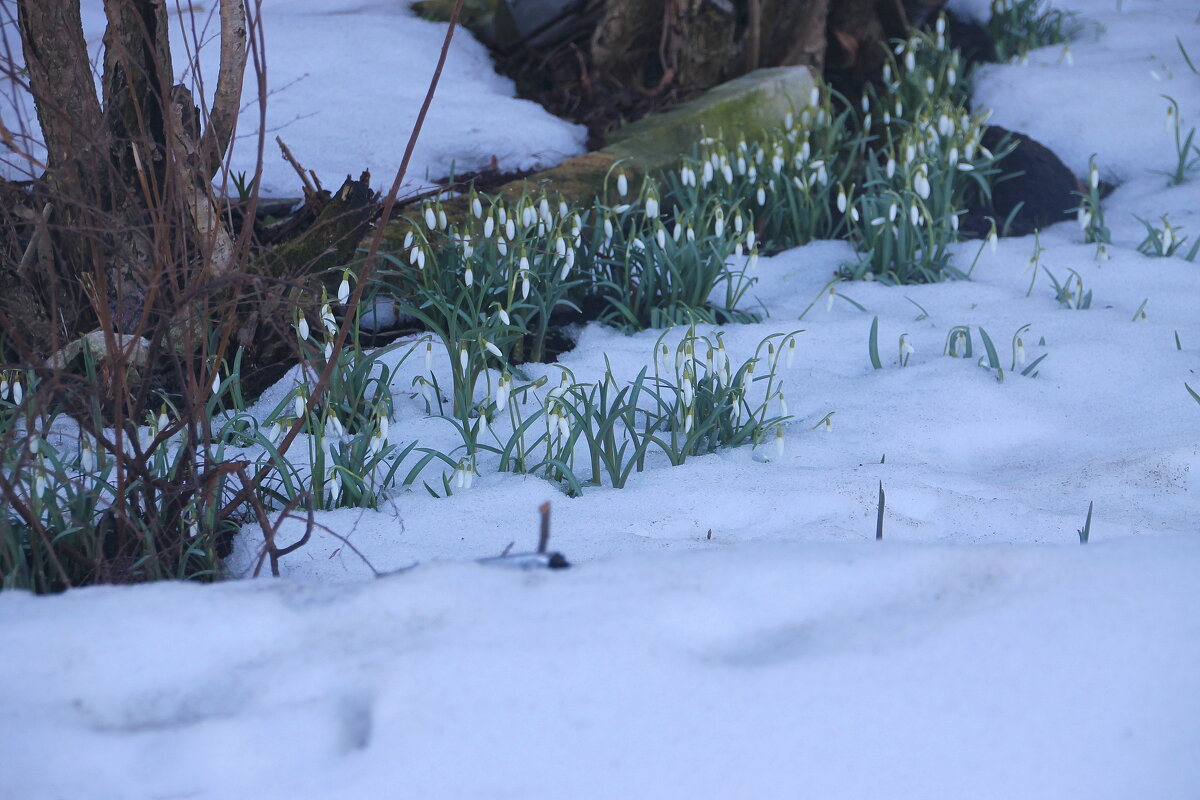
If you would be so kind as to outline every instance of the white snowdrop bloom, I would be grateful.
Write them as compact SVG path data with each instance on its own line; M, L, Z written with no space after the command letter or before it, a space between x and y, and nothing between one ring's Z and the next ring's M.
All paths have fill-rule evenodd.
M432 206L426 206L424 210L424 221L429 229L435 229L437 225L437 218Z
M563 265L559 274L559 282L567 281L566 280L572 267L572 259L564 259ZM573 255L574 250L569 253Z
M765 205L766 199L766 195L764 187L760 186L756 190L756 201L760 207Z
M936 85L934 80L931 76L926 78L925 85L926 90L927 94L932 95L935 93Z
M1096 256L1096 260L1103 261L1108 261L1110 258L1108 247L1102 243L1098 245Z
M420 246L413 246L409 252L409 258L410 264L416 266L418 259L418 255L420 252Z
M921 218L919 210L916 204L910 205L910 222L913 227L917 226Z
M645 204L646 214L649 219L656 219L659 215L659 204L658 200L655 196L651 195L646 198Z
M714 234L718 237L723 236L725 225L724 220L719 214L714 221Z
M432 341L427 341L426 344L425 357L424 364L426 372L432 372L433 366L433 345Z
M511 379L506 372L500 378L497 385L497 392L495 402L497 409L497 413L502 413L507 410L508 406L510 391Z
M796 349L796 341L795 337L790 337L788 343L788 349L785 360L785 368L791 369L793 365Z
M812 106L819 106L821 99L821 94L818 86L814 86L810 91L809 104Z
M482 342L486 350L497 358L503 358L502 353L496 345L488 340L483 339Z
M748 169L747 174L748 179L752 182L756 182L758 174L755 165L751 164ZM761 151L759 151L759 152L761 156Z
M489 214L484 223L483 232L484 239L492 237L495 227L495 221L493 216Z
M929 199L931 188L927 178L923 170L917 173L914 179L914 189L921 199Z
M863 126L864 130L870 130L872 123L873 119L873 115L871 113L867 113L864 118Z
M946 77L948 85L952 87L956 85L957 79L957 71L953 67L949 67L946 72Z
M1175 239L1173 229L1169 223L1164 221L1164 228L1162 238L1164 250L1170 250L1175 243Z
M554 218L547 199L543 197L539 203L538 214L543 223L547 225L553 225Z
M628 181L624 172L618 173L617 182L617 189L619 196L624 197L628 192Z
M686 231L686 239L689 241L695 241L695 232L693 228L689 225Z
M417 261L416 265L419 270L423 270L426 263L426 255L424 249L418 249L417 254Z
M894 177L896 169L896 162L893 158L889 157L886 163L885 169L885 173L888 179L890 179Z
M412 246L414 238L413 230L409 229L405 235L403 242L403 249L408 249Z
M606 217L604 220L603 228L604 230L606 242L612 239L613 233L613 227L612 222L610 218Z
M679 242L683 234L682 224L677 220L673 223L672 232L672 237L675 242Z
M910 340L908 334L902 334L900 338L900 348L902 355L909 356L915 352L915 349Z
M508 247L507 243L504 238L500 237L496 239L497 250L500 256L505 256L508 251Z
M527 300L529 296L531 288L530 278L528 272L523 272L522 274L521 291L522 299Z
M959 155L957 147L951 147L948 155L948 159L950 166L954 166L958 163Z
M813 163L816 165L816 178L818 183L823 186L828 183L828 176L824 161L818 161Z
M987 237L987 243L991 252L995 254L998 248L998 234L995 226L993 225ZM957 222L957 214L952 218Z
M567 250L565 254L565 261L568 267L573 268L576 260L576 251L572 249L573 250Z
M569 215L570 211L569 207L565 201L560 201L559 208L559 217L565 218Z
M916 66L915 55L910 49L905 55L904 63L906 70L910 72L914 71Z
M1081 206L1077 212L1077 220L1080 228L1086 230L1090 225L1092 218L1091 213L1085 208Z
M666 241L666 234L664 228L659 224L655 234L655 238L659 248L664 250Z
M721 175L727 184L731 184L733 181L733 172L728 162L721 165Z
M464 234L461 243L463 257L468 260L473 255L474 251L472 240L469 234Z
M690 184L690 180L688 174L690 171L686 165L680 169L679 177L681 186L687 187Z
M952 230L957 232L959 228L959 223L958 212L950 215L950 225Z
M686 436L691 430L694 424L694 413L689 410L686 415L685 419L684 430Z
M645 242L640 238L635 238L631 240L630 245L633 249L640 251L644 251L646 247Z
M342 438L345 434L345 430L343 425L335 412L331 411L327 423L326 435L338 439Z
M1017 337L1015 349L1015 357L1017 365L1022 365L1026 363L1026 354L1022 337Z
M864 114L870 112L870 99L868 94L864 94L861 99L861 109Z
M469 356L466 348L460 345L459 361L460 369L464 373L467 369L469 361Z
M333 343L328 341L327 341L323 348L324 356L326 361L330 360L333 354Z
M293 398L293 408L295 416L299 418L304 417L306 412L306 400L303 391L299 391Z
M903 104L901 100L897 99L894 108L894 113L897 118L903 118Z
M975 167L971 164L966 162L960 162L956 167L958 171L965 172L969 172L974 171Z
M448 224L447 217L443 209L439 209L438 214L438 218L439 228L443 230L447 228Z
M847 198L843 189L840 186L836 201L836 205L839 213L845 213L847 206Z
M560 257L565 257L567 251L565 240L560 236L555 239L555 252Z
M784 166L784 160L780 154L776 153L772 160L772 168L775 174L779 174Z
M155 431L158 432L168 427L169 423L169 419L167 415L165 405L161 410L155 421Z
M785 117L785 129L790 130L794 127L794 116L792 112L788 112Z
M336 321L328 303L324 303L321 308L321 317L323 325L330 334L336 334L338 329Z
M889 83L892 79L892 72L890 64L884 64L882 71L882 79L885 84Z
M937 34L944 34L946 31L946 19L944 15L940 15L937 20L935 24L935 30Z
M701 184L707 186L712 181L714 174L714 169L711 162L706 161L703 166L701 178Z
M538 219L537 214L533 207L529 206L525 206L522 210L522 223L523 227L531 227Z
M528 272L530 268L530 263L528 258L523 251L520 257L518 266L519 270L523 272Z
M1099 173L1096 164L1091 164L1089 172L1089 182L1090 188L1095 189L1098 187L1099 179Z
M777 427L776 429L775 448L777 457L781 459L783 458L785 451L785 442L782 427Z
M788 416L788 409L786 400L785 396L782 392L778 392L778 396L780 411L781 416Z
M870 220L870 225L876 227L881 226L887 223L887 219L884 217L878 217Z
M506 209L503 204L500 204L497 209L497 218L499 225L504 226L509 218Z
M337 297L339 304L344 305L348 303L350 295L350 285L348 279L344 274L343 278L338 288Z
M735 214L734 221L734 228L737 233L741 233L744 228L744 221L740 212Z
M852 221L857 222L859 221L860 217L857 207L851 206L850 211L850 217Z
M756 270L759 256L757 250L752 250L748 259L747 265L747 269L752 272Z
M307 341L310 334L310 329L307 320L302 315L297 324L297 330L300 341ZM16 392L16 386L14 386L14 395ZM16 402L20 402L18 399Z
M504 229L505 237L509 242L515 239L515 225L514 221L511 217L506 221Z
M748 168L747 162L743 156L739 156L736 163L737 171L738 176L742 176L746 175Z
M882 117L884 126L886 127L891 125L892 120L892 116L890 111L885 109Z
M744 251L743 242L739 241L735 243L735 247L734 256L739 258L743 255Z
M752 229L747 232L745 239L746 248L753 249L755 245L756 241L756 232Z
M685 366L683 380L681 386L681 394L684 407L691 407L694 399L694 389L691 377L690 368Z
M471 202L472 212L476 219L482 218L483 209L482 204L478 196L473 196Z
M911 144L906 145L905 152L905 167L910 166L915 161L916 155L916 146L910 143Z
M465 484L465 474L466 470L463 462L460 462L454 473L455 479L456 487L460 489L464 488Z
M834 286L830 286L826 296L825 306L827 313L832 311L832 310L836 296L836 289Z
M221 380L219 371L214 374L214 378L212 384L212 392L215 396L220 390ZM0 388L0 397L4 396L3 395L3 390L4 389Z
M889 206L887 213L887 217L889 222L894 222L897 216L898 212L898 208L896 203L892 202Z
M472 267L468 266L465 271L464 276L464 282L467 287L473 286L474 281L474 277Z

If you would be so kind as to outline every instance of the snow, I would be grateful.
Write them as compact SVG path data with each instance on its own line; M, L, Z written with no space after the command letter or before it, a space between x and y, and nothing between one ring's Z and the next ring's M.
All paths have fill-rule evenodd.
M1200 618L1194 611L1200 563L1200 409L1182 385L1200 386L1200 264L1136 253L1145 231L1133 214L1155 221L1165 212L1184 235L1200 236L1200 175L1175 188L1157 173L1175 160L1150 70L1167 62L1185 125L1200 118L1200 78L1186 69L1173 38L1200 55L1194 3L1183 1L1083 7L1107 32L1072 45L1074 64L1058 63L1061 47L1031 55L1029 66L988 67L978 96L1000 122L1039 137L1082 175L1092 152L1118 188L1104 203L1114 240L1111 260L1100 261L1072 222L1042 232L1039 273L1029 271L1034 238L1008 239L981 254L971 282L891 288L868 282L837 287L869 310L820 302L797 320L851 251L844 242L820 242L759 262L755 295L772 315L763 323L725 328L731 358L744 360L767 334L805 329L785 385L791 414L783 457L743 448L692 459L678 468L654 461L624 489L594 488L571 500L543 480L484 470L473 487L438 500L421 490L397 493L382 509L318 513L311 542L282 561L285 580L89 588L54 597L0 593L0 764L0 796L21 798L756 797L1188 798L1200 796ZM628 337L591 325L561 362L581 380L597 380L609 361L627 379L648 362L658 331ZM1047 352L1035 379L1007 369L1004 382L974 363L941 354L951 326L986 328L1009 367L1011 336L1024 324L1030 359ZM393 441L451 448L457 435L406 392L421 358L399 364ZM540 503L552 501L552 545L575 565L565 571L480 566L474 559L535 544ZM1095 296L1091 310L1071 311L1057 305L1044 267L1061 277L1074 268ZM262 532L245 529L229 566L236 575L251 569ZM879 316L882 371L868 362L868 327ZM878 484L887 491L884 542L874 541ZM447 75L442 98L452 104L474 88ZM463 148L489 150L511 132L492 129ZM1089 502L1096 503L1089 545L1077 544ZM901 333L916 346L907 368L896 363ZM969 265L980 244L961 243L957 263ZM286 523L279 540L293 541L303 526ZM298 132L293 147L321 149ZM558 365L530 369L558 380ZM831 430L811 429L832 410Z
M268 72L266 142L261 189L265 197L296 197L302 193L297 174L281 157L274 137L281 137L304 168L315 172L327 187L334 189L344 176L370 169L374 188L387 190L398 168L437 61L447 25L419 19L406 2L343 0L262 0L262 14ZM430 186L429 180L494 166L505 171L550 167L585 150L586 128L555 118L535 103L516 98L514 82L495 73L486 49L464 29L456 31L441 82L454 89L436 94L407 174L405 193ZM196 36L172 13L172 49L178 76L186 73L190 43L199 39L203 82L209 97L216 82L218 52L216 4L207 4L195 18ZM229 174L255 173L260 109L255 75L246 75L240 119ZM40 134L30 97L0 83L6 102L0 100L0 117L11 130L26 129L35 140ZM99 52L105 24L101 0L82 0L85 35L94 54ZM0 156L0 174L11 177L28 169L19 158L5 153ZM4 27L6 39L19 55L14 25ZM44 149L37 147L34 154L44 159Z

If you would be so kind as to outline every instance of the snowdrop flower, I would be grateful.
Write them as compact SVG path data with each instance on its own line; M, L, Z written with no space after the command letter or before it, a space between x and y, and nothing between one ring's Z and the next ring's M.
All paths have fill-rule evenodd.
M427 373L431 373L433 368L433 345L432 340L427 340L426 345L424 363L425 370Z
M326 435L329 436L332 432L332 437L339 439L345 436L345 430L336 413L331 411L327 423L327 428Z
M892 72L890 64L884 64L882 71L882 79L885 84L889 83L892 79Z
M348 273L344 272L343 277L338 289L337 296L339 304L344 305L348 304L350 293L350 286L348 278Z
M535 223L538 218L537 213L532 206L526 205L522 208L521 215L521 219L523 227L529 227Z
M445 230L448 226L447 217L443 209L439 209L438 214L438 218L439 228Z
M959 155L957 147L951 147L948 157L949 162L950 166L954 166L958 163Z
M515 225L514 221L511 217L506 220L504 228L505 238L511 242L515 238Z
M958 171L965 172L969 172L974 171L975 167L971 164L967 162L960 162L956 167Z
M1026 354L1023 342L1023 338L1018 336L1016 340L1015 349L1015 360L1018 366L1026 363Z
M890 126L892 119L891 113L889 110L885 109L882 116L884 127Z
M1098 246L1096 254L1096 260L1103 261L1108 261L1111 257L1108 249L1106 245L1101 242Z
M611 219L606 216L604 220L603 227L605 235L605 242L608 243L611 239L613 235L613 227Z
M775 446L776 454L778 458L782 459L785 452L785 445L782 427L777 427L776 429Z
M742 217L740 213L736 213L734 220L734 226L735 232L740 233L744 230L744 222Z
M903 104L901 100L897 99L895 105L895 109L894 113L897 118L903 118Z
M625 197L628 191L628 181L624 172L618 173L617 182L617 190L620 197Z
M788 340L788 349L785 360L785 369L791 369L793 365L796 348L796 340L794 336Z
M694 422L694 414L690 409L686 415L684 427L684 431L685 435L691 432Z
M1091 213L1085 208L1081 206L1078 210L1077 217L1078 222L1081 229L1085 230L1090 226L1092 219Z
M870 100L869 95L863 94L861 101L861 108L864 114L868 113L870 110Z
M468 353L465 347L460 345L459 363L461 371L465 373L467 369L469 361Z
M906 53L904 62L906 70L910 72L914 71L916 66L915 57L914 53L911 50ZM898 111L897 113L898 117L900 114Z
M503 237L499 237L496 241L497 250L500 256L504 256L507 255L508 249L507 243Z
M1099 178L1098 167L1093 163L1091 163L1089 171L1089 184L1090 188L1094 189L1098 188Z
M322 322L327 331L332 335L337 333L338 327L334 316L328 303L324 303L321 308L321 316Z
M851 205L850 210L850 217L852 221L857 222L859 221L860 217L857 207Z
M888 179L890 179L894 177L896 169L896 162L893 158L889 157L885 167L885 173Z
M766 197L765 191L764 187L760 185L757 189L756 196L757 203L760 207L765 205Z
M464 282L467 287L472 287L474 282L474 277L472 268L468 266L465 271L464 276Z
M500 378L497 385L497 392L495 402L497 409L497 413L504 413L508 408L508 404L510 395L511 379L507 373L503 373Z
M482 218L483 211L481 202L478 196L473 195L471 203L472 212L476 219Z
M435 229L437 225L437 218L433 209L431 206L426 206L424 210L424 221L429 229Z
M932 76L926 78L925 85L926 90L927 94L932 95L935 93L936 85L934 80Z
M949 67L946 72L946 77L948 85L952 87L956 85L957 79L957 72L953 67Z
M714 223L714 232L717 237L723 236L725 226L723 212L718 208Z
M894 222L897 216L898 211L897 204L893 201L889 206L887 216L889 222Z
M293 399L293 408L296 417L300 418L305 416L306 410L306 401L304 391L302 387L296 394Z
M499 359L504 358L498 347L486 339L481 339L482 343L487 351Z
M484 223L483 232L484 239L492 237L495 227L495 221L493 216L490 213Z
M836 202L837 208L840 213L845 213L847 206L847 198L843 189L840 186Z
M727 162L722 164L721 171L722 176L726 183L732 184L733 180L733 172L729 164Z
M747 262L747 269L752 272L756 270L759 258L757 249L751 250L751 252Z
M746 175L748 167L747 163L744 157L739 156L737 160L737 173L740 177Z
M555 239L555 248L556 254L560 257L565 257L566 253L566 244L564 239L560 236Z
M221 380L219 371L215 371L214 378L212 384L212 392L215 396L220 390ZM3 397L3 388L0 386L0 397Z
M659 214L659 200L652 194L647 197L645 203L646 214L649 219L656 219Z
M785 129L790 130L794 127L794 117L793 113L789 111L785 117Z
M403 249L408 249L412 246L414 237L412 229L410 229L405 235L403 242Z
M986 240L990 250L993 254L997 252L998 246L998 236L995 224L993 223ZM953 220L957 223L957 215L954 215ZM954 229L957 229L956 224Z
M823 186L828 183L828 176L824 160L817 160L811 165L816 171L816 178L818 183Z
M575 251L573 250L567 252L559 279L560 281L565 281L570 271L573 267L575 259Z
M827 313L832 311L832 310L836 296L836 287L831 285L828 290L826 297L825 307Z
M156 433L168 427L169 423L165 405L161 407L160 412L155 421L154 429Z
M522 279L521 286L521 290L522 300L527 300L529 296L531 288L529 273L527 272L522 272L521 275Z
M686 231L685 237L689 242L695 240L695 232L693 228L689 225Z
M664 228L660 224L657 228L655 235L656 241L660 249L665 249L666 236Z
M756 233L752 228L747 234L745 238L745 243L747 248L753 250L756 242Z
M541 219L549 224L553 219L548 201L545 197L542 197L538 205L538 213Z
M325 360L328 361L330 360L333 354L333 341L327 341L324 346L324 350L323 351Z
M914 178L913 185L914 190L922 200L928 199L932 191L922 164L922 169L917 172ZM959 166L969 166L966 163Z
M305 317L301 316L297 324L297 330L300 341L307 341L310 334L310 329L307 321ZM14 385L14 395L16 388ZM15 401L19 403L19 400Z
M782 392L778 392L778 396L780 411L781 416L788 416L788 409L785 396Z
M713 167L711 162L706 161L703 167L701 180L702 184L707 186L712 181L714 174Z
M907 362L907 357L914 353L915 349L911 342L907 333L901 335L900 340L900 349L902 362Z
M560 200L559 209L559 215L564 218L568 216L570 210L568 206L565 201ZM576 222L578 221L576 217Z

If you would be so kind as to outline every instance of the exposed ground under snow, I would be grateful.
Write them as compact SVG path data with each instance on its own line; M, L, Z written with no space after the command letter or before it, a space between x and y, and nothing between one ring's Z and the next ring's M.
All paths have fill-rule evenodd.
M622 490L592 489L571 500L543 480L485 472L472 489L438 501L421 490L398 494L383 510L318 513L317 521L351 540L380 571L419 566L376 581L342 542L321 532L282 564L291 580L85 589L46 599L9 591L0 596L0 798L747 797L1200 798L1200 530L1200 409L1182 385L1200 389L1200 264L1137 254L1145 230L1131 215L1170 220L1200 237L1200 177L1173 189L1157 174L1174 160L1161 93L1179 100L1185 121L1200 121L1200 79L1184 65L1173 37L1200 56L1196 5L1190 1L1083 4L1108 33L1072 44L1073 64L1060 63L1061 47L1031 55L1029 66L989 67L980 80L979 101L996 109L995 121L1040 137L1081 174L1095 152L1106 178L1124 183L1104 204L1115 245L1111 261L1097 261L1072 223L1042 233L1042 264L1061 276L1073 267L1095 295L1090 311L1060 309L1043 274L1026 298L1033 239L1008 239L981 258L972 281L918 287L840 286L869 313L842 302L795 320L850 252L845 242L819 243L760 261L757 293L772 315L765 323L726 329L731 356L745 359L767 333L806 328L786 389L792 414L783 457L766 461L745 449L650 468ZM1037 378L993 374L941 353L950 326L984 326L1006 358L1011 334L1028 322L1030 357L1048 353ZM592 325L562 362L582 381L600 377L606 353L625 378L646 362L657 332L627 338ZM553 544L576 563L570 571L526 571L479 566L473 559L534 541L539 503L553 500ZM391 440L451 446L454 433L401 391ZM884 370L872 370L866 352L871 316L879 315ZM878 481L888 490L885 542L873 542ZM474 89L461 78L447 79L442 100L452 106ZM231 566L244 569L258 541L246 530ZM901 332L917 347L907 368L895 364ZM1076 535L1093 500L1092 543L1080 548ZM405 363L394 385L406 390L417 365ZM963 243L959 263L970 263L979 245ZM809 430L832 409L832 431ZM1146 321L1130 321L1145 298Z

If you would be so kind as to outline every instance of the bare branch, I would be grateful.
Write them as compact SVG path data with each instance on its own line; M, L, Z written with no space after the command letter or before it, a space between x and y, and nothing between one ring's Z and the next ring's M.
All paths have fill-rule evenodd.
M244 73L247 62L247 30L246 15L243 0L220 0L221 40L220 58L217 85L200 148L207 171L206 178L211 179L220 169L235 129L240 107Z

